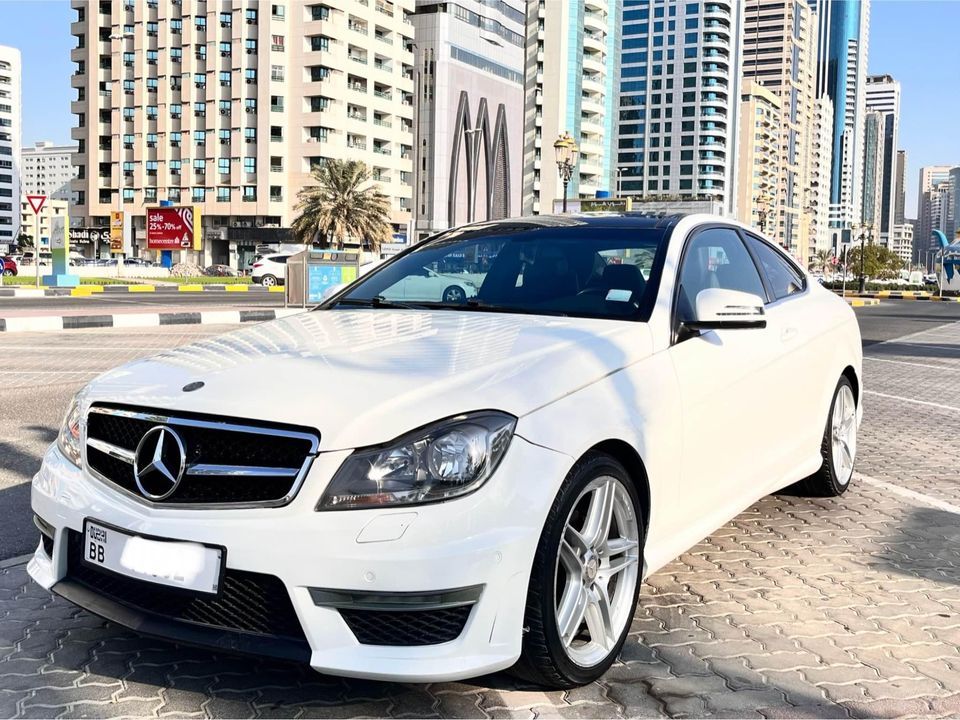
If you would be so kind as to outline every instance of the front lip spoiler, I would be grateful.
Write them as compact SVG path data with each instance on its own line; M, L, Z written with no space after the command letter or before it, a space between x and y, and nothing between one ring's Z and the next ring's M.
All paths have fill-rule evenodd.
M65 579L53 585L52 591L78 606L100 617L144 635L178 643L216 651L242 655L265 656L309 665L312 651L306 642L289 638L237 631L201 625L135 609L110 599L73 580Z

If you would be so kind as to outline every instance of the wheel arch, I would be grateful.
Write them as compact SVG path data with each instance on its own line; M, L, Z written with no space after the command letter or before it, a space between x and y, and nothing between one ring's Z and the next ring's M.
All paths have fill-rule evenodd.
M594 453L601 453L611 456L624 466L637 490L640 499L643 524L644 540L649 530L651 507L651 496L649 478L643 461L639 453L632 445L621 439L607 439L592 446L585 454Z
M861 401L860 390L860 383L856 371L852 365L847 365L842 372L841 375L849 380L852 386L855 401L859 407Z

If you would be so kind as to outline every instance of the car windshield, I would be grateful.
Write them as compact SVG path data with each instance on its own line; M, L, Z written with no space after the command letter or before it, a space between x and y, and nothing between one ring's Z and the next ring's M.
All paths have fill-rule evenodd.
M475 226L448 232L426 242L357 281L349 290L321 307L328 309L359 306L433 308L447 310L500 312L646 320L655 297L668 229L664 227L611 226L572 222L560 227L515 223Z

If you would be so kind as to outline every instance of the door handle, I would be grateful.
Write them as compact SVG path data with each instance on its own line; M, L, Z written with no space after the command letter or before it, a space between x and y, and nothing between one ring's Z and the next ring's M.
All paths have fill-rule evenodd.
M788 327L782 329L781 334L781 342L787 342L791 341L797 337L798 333L798 329L794 327Z

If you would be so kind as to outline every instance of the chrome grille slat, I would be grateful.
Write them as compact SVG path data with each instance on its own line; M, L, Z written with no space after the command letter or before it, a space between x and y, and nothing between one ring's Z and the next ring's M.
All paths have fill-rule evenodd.
M89 409L82 427L84 446L84 466L92 476L144 504L151 506L184 509L211 509L279 507L292 501L303 482L319 447L319 435L307 429L285 426L270 427L256 421L228 420L196 414L184 414L125 406L94 405ZM155 502L143 496L134 481L134 464L137 445L150 428L166 425L183 440L186 466L183 480L169 497Z

